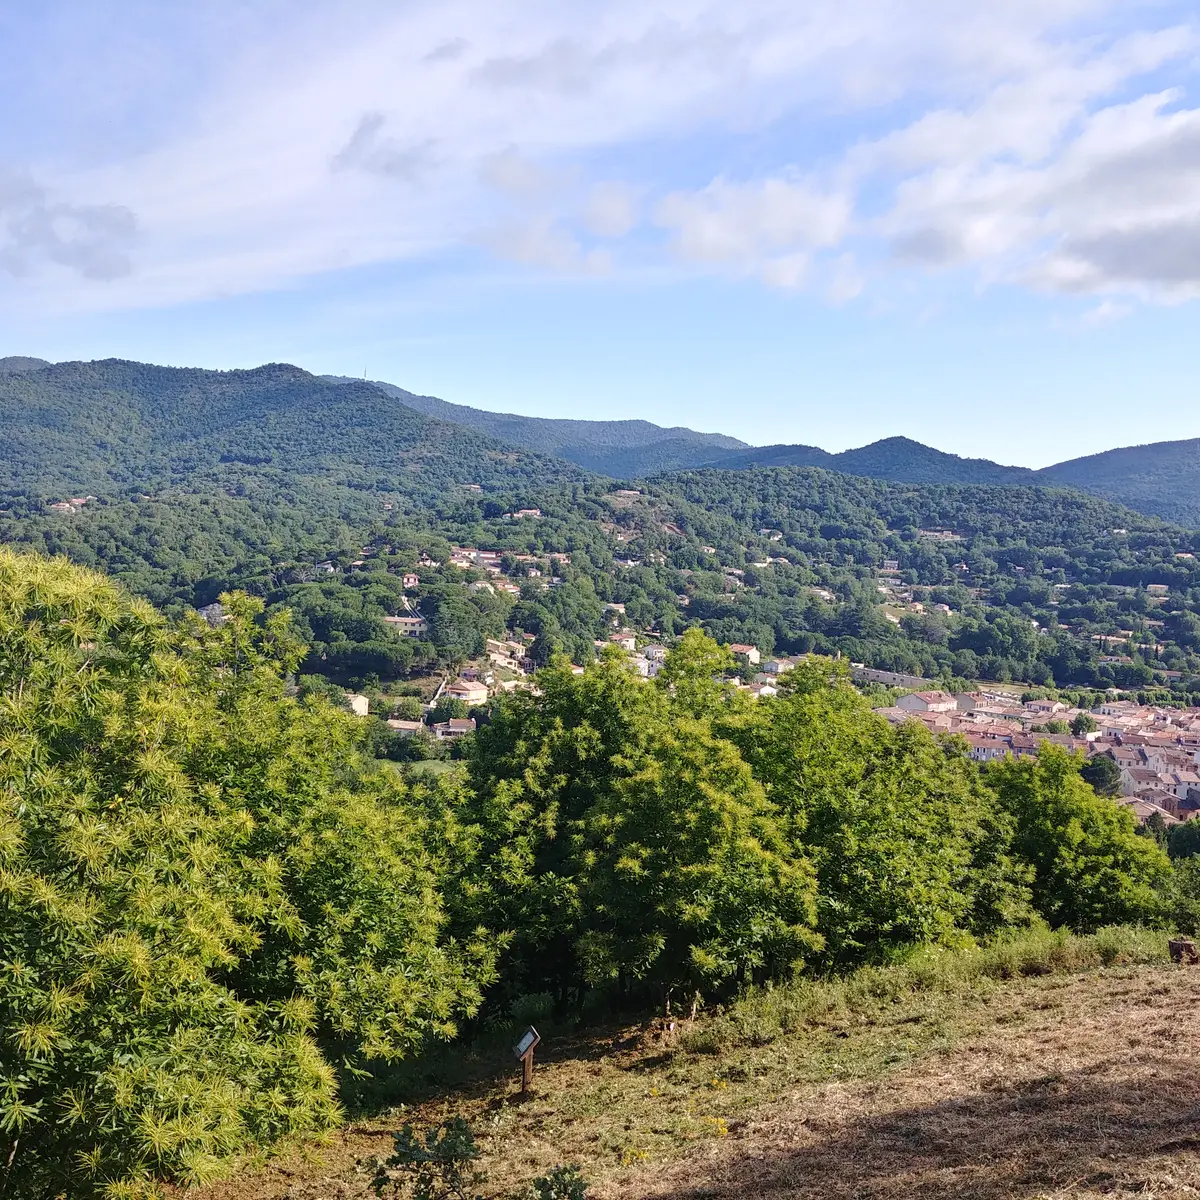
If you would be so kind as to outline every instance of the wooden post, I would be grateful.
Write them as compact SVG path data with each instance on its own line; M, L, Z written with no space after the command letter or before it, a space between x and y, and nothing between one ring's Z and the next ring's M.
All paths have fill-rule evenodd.
M513 1053L522 1066L521 1095L527 1095L531 1089L532 1083L535 1050L540 1041L540 1035L534 1027L530 1026L514 1046Z

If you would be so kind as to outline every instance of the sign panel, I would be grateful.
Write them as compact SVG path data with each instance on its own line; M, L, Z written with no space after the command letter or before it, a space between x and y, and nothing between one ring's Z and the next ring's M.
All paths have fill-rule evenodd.
M520 1060L540 1042L540 1036L535 1028L530 1026L527 1030L513 1047L514 1057Z

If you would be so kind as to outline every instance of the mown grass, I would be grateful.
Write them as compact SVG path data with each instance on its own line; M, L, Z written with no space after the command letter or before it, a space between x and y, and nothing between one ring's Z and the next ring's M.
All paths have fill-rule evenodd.
M277 1189L255 1173L209 1193L216 1200L266 1200L286 1196L307 1200L329 1195L368 1196L366 1177L347 1163L381 1152L380 1136L410 1120L420 1129L456 1114L467 1118L477 1133L493 1195L518 1195L529 1180L560 1162L580 1163L590 1179L620 1191L651 1164L676 1161L698 1147L737 1134L745 1122L780 1105L787 1109L824 1086L885 1077L979 1036L995 1036L1030 1019L1026 1009L1050 1013L1079 973L1110 967L1104 987L1121 986L1120 975L1169 962L1166 933L1116 926L1089 936L1030 931L978 949L921 949L890 965L863 967L840 977L812 978L756 989L671 1031L662 1022L557 1031L544 1040L532 1096L518 1104L508 1030L496 1029L469 1044L451 1045L410 1064L375 1094L375 1116L360 1108L340 1147L327 1149L322 1169L293 1159Z
M1161 931L1114 925L1087 936L1048 930L1024 932L984 946L965 949L920 948L902 961L884 966L866 966L839 978L809 979L752 989L733 1003L686 1031L680 1041L684 1051L718 1055L738 1046L766 1044L804 1029L840 1022L925 995L962 995L1000 981L1119 965L1137 965L1168 961L1167 939Z

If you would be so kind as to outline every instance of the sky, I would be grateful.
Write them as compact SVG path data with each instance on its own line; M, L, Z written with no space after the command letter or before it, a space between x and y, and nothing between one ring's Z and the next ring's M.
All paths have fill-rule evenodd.
M362 375L472 406L543 416L638 418L731 434L754 444L802 442L834 451L901 434L953 452L1035 467L1120 445L1200 436L1200 12L1179 0L744 0L716 5L698 0L353 0L210 0L190 6L143 0L0 0L0 352L60 360L116 357L224 369L287 360L315 372Z

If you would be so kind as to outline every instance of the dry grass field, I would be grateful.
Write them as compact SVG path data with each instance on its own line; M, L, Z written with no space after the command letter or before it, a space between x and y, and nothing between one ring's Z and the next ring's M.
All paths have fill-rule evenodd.
M763 1200L979 1200L1135 1196L1168 1200L1200 1196L1200 968L1175 968L1141 954L1116 956L1115 965L1081 970L1067 958L1055 965L1032 960L1019 978L940 979L925 987L894 986L886 971L871 974L863 984L814 991L780 1023L776 999L700 1025L673 1044L652 1026L551 1042L536 1077L536 1094L522 1103L514 1097L514 1075L495 1073L500 1060L483 1052L435 1096L348 1126L325 1141L293 1148L199 1194L205 1200L354 1200L371 1195L369 1159L390 1150L388 1132L408 1120L419 1126L461 1113L477 1131L489 1196L518 1196L530 1179L557 1163L579 1163L597 1200L726 1200L750 1196Z

